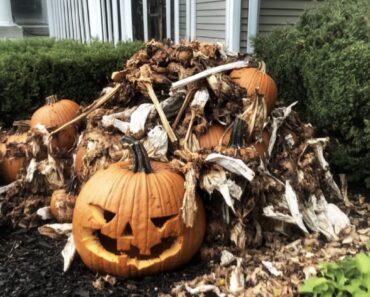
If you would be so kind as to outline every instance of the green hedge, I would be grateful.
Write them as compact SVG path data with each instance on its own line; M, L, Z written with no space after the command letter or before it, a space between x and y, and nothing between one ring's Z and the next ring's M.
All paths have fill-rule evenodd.
M281 98L287 103L300 100L300 108L307 120L311 121L317 128L319 135L329 135L333 140L331 155L331 161L337 171L348 173L352 181L365 182L370 187L370 0L329 0L318 4L316 8L306 11L296 26L273 32L268 35L261 35L255 41L256 54L267 62L268 70L277 81Z
M45 97L55 93L60 98L70 98L80 102L89 102L96 98L100 90L109 82L112 71L122 68L126 60L143 45L141 42L123 43L116 46L106 43L94 42L88 45L72 41L59 41L52 39L33 39L10 41L0 41L0 125L9 125L16 119L24 119L30 117L33 111L43 104Z

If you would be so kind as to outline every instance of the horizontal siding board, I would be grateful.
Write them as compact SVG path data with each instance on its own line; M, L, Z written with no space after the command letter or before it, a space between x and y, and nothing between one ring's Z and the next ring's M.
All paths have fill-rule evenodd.
M216 16L198 17L197 15L197 24L225 24L226 20L225 16Z
M269 8L284 9L288 10L291 9L298 9L303 10L313 5L312 1L308 0L261 0L261 9Z
M206 10L224 10L225 12L225 1L223 0L224 1L220 1L208 3L197 3L196 7L197 11Z
M225 31L219 31L201 30L197 30L197 37L204 37L221 38L225 38Z
M225 31L225 26L222 24L197 24L197 30L208 30L213 31L211 30L218 31Z
M198 40L211 43L219 42L223 42L224 40L221 38L222 39L218 38L202 37L198 37Z
M196 0L197 4L204 3L211 3L223 1L221 0Z
M196 15L198 16L196 17L200 17L217 16L225 16L225 10L198 10Z

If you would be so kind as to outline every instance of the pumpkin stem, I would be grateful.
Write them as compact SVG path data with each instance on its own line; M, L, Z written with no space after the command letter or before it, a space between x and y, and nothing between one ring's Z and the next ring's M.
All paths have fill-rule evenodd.
M46 104L49 105L56 103L58 100L57 95L55 94L47 97L46 98Z
M260 68L259 66L260 71L264 73L265 75L266 73L266 63L263 61L260 62Z
M144 147L140 142L136 140L131 137L126 136L122 136L122 141L128 143L133 154L133 168L132 170L134 173L138 172L153 173L154 171L151 166L149 158L146 151Z
M238 117L237 117L234 122L230 139L228 144L230 147L239 148L244 147L244 142L246 131L246 122L242 119Z

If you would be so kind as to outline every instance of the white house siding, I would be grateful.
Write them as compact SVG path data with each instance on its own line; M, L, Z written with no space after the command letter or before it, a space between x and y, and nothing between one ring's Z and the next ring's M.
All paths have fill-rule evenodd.
M266 33L270 32L274 29L286 25L291 25L295 24L303 13L305 9L310 7L314 5L314 1L310 0L260 0L259 32L260 33ZM249 0L242 0L241 34L241 42L240 44L242 53L246 51L247 43L248 17L248 4Z
M179 0L179 34L180 40L185 38L186 36L186 0Z
M226 0L196 0L196 38L199 40L213 42L220 41L225 42L226 14Z

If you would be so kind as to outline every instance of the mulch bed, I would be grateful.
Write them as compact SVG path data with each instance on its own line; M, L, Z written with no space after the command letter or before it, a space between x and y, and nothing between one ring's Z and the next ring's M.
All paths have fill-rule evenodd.
M62 273L63 265L63 260L60 254L66 242L66 237L53 239L40 235L36 229L29 230L23 229L12 230L3 226L0 230L0 296L15 297L25 296L29 297L54 296L68 296L81 297L104 296L156 296L160 292L169 293L174 283L194 278L199 275L209 272L210 268L206 263L199 261L199 257L178 271L132 280L118 279L116 284L112 285L106 282L101 290L94 288L93 283L100 276L85 267L80 259L76 258L71 267L66 273Z

